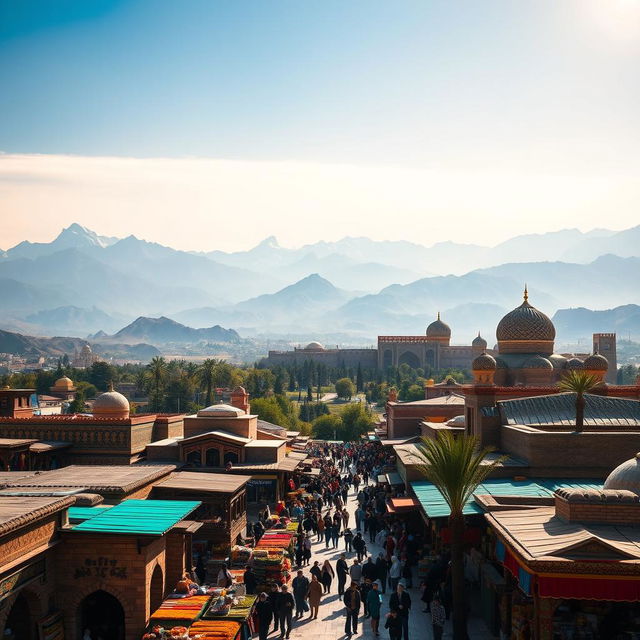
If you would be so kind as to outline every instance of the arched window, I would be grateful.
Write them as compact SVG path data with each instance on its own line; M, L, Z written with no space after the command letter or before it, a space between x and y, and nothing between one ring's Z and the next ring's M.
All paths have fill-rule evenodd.
M224 463L225 465L230 462L234 464L239 462L239 458L237 453L229 451L227 451L224 455Z
M399 361L399 366L403 364L407 364L411 368L415 369L419 368L421 364L418 356L412 352L406 351L400 356Z
M205 459L205 467L220 467L220 454L219 449L215 448L210 448L206 450Z
M186 461L188 465L195 467L201 467L201 454L200 450L195 450L188 453L186 457Z

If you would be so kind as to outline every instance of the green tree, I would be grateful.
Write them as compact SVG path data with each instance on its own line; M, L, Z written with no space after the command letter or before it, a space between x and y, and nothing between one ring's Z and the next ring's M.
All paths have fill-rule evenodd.
M486 448L478 452L478 442L475 437L467 436L454 437L450 432L443 432L435 439L423 438L420 448L426 462L421 469L424 474L438 489L449 506L450 512L452 588L453 600L453 640L467 640L467 617L466 590L464 580L464 520L463 509L481 482L502 462L502 458L487 463L485 459L492 449Z
M336 381L335 386L336 393L338 397L342 399L349 400L355 395L356 390L354 384L350 378L345 377Z
M275 375L268 369L261 369L253 368L248 370L244 383L245 388L252 398L260 398L272 391L275 381Z
M335 414L330 414L316 418L312 423L312 433L315 438L325 440L343 440L343 433L344 427L343 422L340 416Z
M358 365L356 377L356 389L358 393L360 393L364 391L364 384L362 368L360 363L358 363Z
M219 361L212 358L208 358L202 362L202 363L198 368L196 375L199 382L205 389L205 405L208 406L212 405L213 401L213 389L217 386L220 372L219 369Z
M69 404L67 409L67 413L71 414L78 413L83 413L85 410L86 401L84 393L82 390L78 390L73 400Z
M599 385L600 382L598 377L585 371L577 370L569 370L561 379L558 384L559 388L565 391L576 393L576 431L582 431L584 426L584 411L585 403L584 394L589 392Z
M164 403L164 393L165 383L167 376L168 369L166 360L160 356L155 356L147 366L147 374L152 391L150 404L150 408L154 411L158 411L162 410Z
M88 381L92 383L99 391L107 391L111 383L113 383L116 379L116 369L108 363L103 361L99 361L92 364L88 372Z
M358 440L363 435L367 433L373 426L373 416L363 403L354 403L344 407L340 413L340 417L343 423L343 427L342 438L345 442Z

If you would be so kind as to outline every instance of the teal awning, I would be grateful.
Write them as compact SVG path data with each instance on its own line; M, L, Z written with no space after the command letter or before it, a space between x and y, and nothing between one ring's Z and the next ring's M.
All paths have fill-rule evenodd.
M551 497L556 489L565 488L601 489L603 482L598 480L556 479L530 479L519 481L501 478L488 479L478 487L475 493L479 495L532 497ZM426 515L430 518L448 517L450 513L449 507L439 490L431 483L427 481L415 481L410 484ZM471 498L464 507L463 514L468 515L483 512L482 508Z
M87 507L69 507L68 511L68 515L70 522L81 522L95 517L106 510L111 508L111 505L106 506L98 505L99 506Z
M124 501L82 522L74 527L74 531L98 533L145 535L162 535L169 530L199 506L202 502L196 501L156 500L132 500Z

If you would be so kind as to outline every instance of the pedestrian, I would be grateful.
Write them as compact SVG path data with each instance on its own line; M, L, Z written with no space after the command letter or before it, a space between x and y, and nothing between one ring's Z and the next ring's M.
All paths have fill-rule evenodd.
M332 581L335 576L333 569L328 559L323 562L321 581L326 594L330 593L330 589Z
M295 604L292 594L288 592L288 588L286 584L282 584L278 607L278 611L280 630L280 639L289 638L292 625L293 612Z
M311 554L312 543L309 535L305 535L303 542L303 565L308 566L311 558L312 552Z
M305 605L310 583L308 578L304 576L302 570L298 570L296 578L293 579L292 583L292 587L296 610L296 619L303 617L305 609Z
M257 579L250 565L246 565L244 576L244 582L246 589L246 593L254 596L257 584Z
M349 528L346 528L343 534L345 543L345 551L351 553L352 551L353 534Z
M391 561L391 566L389 570L389 581L391 590L395 592L398 584L400 580L402 571L401 563L396 556L392 556Z
M433 635L434 640L441 640L443 633L446 620L446 614L445 609L441 602L439 597L436 595L433 599L430 605Z
M356 581L352 583L345 593L343 600L346 610L345 634L350 637L352 635L357 633L358 619L361 603L361 598Z
M308 588L308 596L310 608L310 619L317 619L320 601L323 593L323 589L322 585L314 574Z
M368 579L372 582L378 578L376 565L373 561L372 556L368 556L367 560L362 566L362 574L363 578Z
M279 605L281 593L277 584L273 584L271 591L268 596L268 599L270 603L273 614L274 626L273 631L277 632L279 628Z
M354 551L356 552L358 560L361 562L366 552L366 544L360 532L358 531L355 536L352 543Z
M346 529L348 526L350 515L345 505L345 507L342 511L343 529Z
M353 563L349 570L349 575L350 573L351 580L357 584L362 580L362 567L357 557L353 562Z
M396 609L398 612L398 618L400 619L403 633L403 640L408 640L408 629L409 617L411 606L411 599L409 595L405 590L404 584L400 582L397 585L396 591L392 593L389 602L390 609Z
M336 524L334 520L334 523L331 528L331 534L332 548L337 548L338 546L340 528L339 524Z
M314 564L310 570L310 572L312 576L316 576L319 581L321 581L322 575L322 570L320 566L319 565L319 561L314 561Z
M390 640L401 640L402 632L402 623L398 615L398 611L393 608L387 616L385 624L385 628L389 630L389 636Z
M319 517L317 521L317 542L321 542L324 536L325 522L323 518Z
M386 589L388 570L388 564L385 557L384 553L380 552L376 561L376 565L377 577L380 581L381 585L382 594L386 594Z
M267 640L270 625L273 615L273 611L271 603L269 601L266 592L261 592L256 603L256 608L258 623L258 632L259 640Z
M338 595L344 595L344 587L347 577L349 570L344 553L342 553L336 564L336 571L338 579Z
M371 627L372 631L376 636L379 635L379 627L380 613L382 598L378 588L378 581L372 583L372 587L367 596L367 606L368 612L371 618Z

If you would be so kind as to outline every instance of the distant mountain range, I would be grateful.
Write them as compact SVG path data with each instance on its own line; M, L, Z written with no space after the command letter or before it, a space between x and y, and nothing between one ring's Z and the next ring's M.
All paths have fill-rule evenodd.
M25 334L86 336L102 332L115 341L119 327L132 323L120 340L153 342L232 341L223 327L233 327L240 335L282 335L320 332L351 335L356 339L369 341L380 333L420 333L439 310L452 326L455 342L466 342L480 329L490 342L496 323L503 313L520 303L523 284L528 282L532 303L550 315L569 306L599 310L640 302L640 226L619 232L600 229L585 233L574 229L535 235L519 236L492 247L445 242L428 247L405 241L375 241L365 238L345 238L336 242L322 241L296 249L283 248L271 237L248 251L228 253L217 250L204 254L180 251L130 236L123 239L101 236L74 223L50 243L23 242L0 253L0 327ZM166 323L183 323L183 329Z
M636 341L640 339L640 306L635 304L628 304L611 309L595 311L581 307L577 308L561 309L556 312L552 318L558 335L562 339L566 341L576 340L598 332L614 332L618 334L618 340L631 338Z
M225 329L218 325L208 328L194 329L163 316L158 318L140 317L113 335L110 340L120 343L133 343L142 341L154 344L211 342L236 343L240 341L240 337L236 331ZM108 336L102 336L102 341L107 340Z

